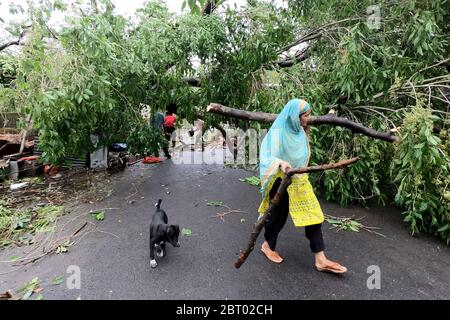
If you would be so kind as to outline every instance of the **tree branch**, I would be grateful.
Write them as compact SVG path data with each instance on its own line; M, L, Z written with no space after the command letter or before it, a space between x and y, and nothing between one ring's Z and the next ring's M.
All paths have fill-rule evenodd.
M220 104L215 103L211 103L207 108L207 112L212 113L219 114L228 117L244 120L248 120L260 122L265 123L270 123L276 121L277 114L272 114L261 112L253 112L236 109L224 106Z
M255 244L258 237L261 231L271 215L274 214L275 210L278 206L282 198L291 184L292 182L292 176L296 174L302 174L311 172L315 172L342 168L357 162L360 158L355 158L343 161L333 164L329 164L318 166L296 169L288 171L281 183L275 195L271 201L269 208L265 212L263 216L259 218L259 219L254 226L247 247L244 251L241 251L239 258L235 264L235 268L239 269L246 260L250 254L254 249Z
M294 42L279 50L277 54L281 54L284 52L289 50L293 47L305 42L316 39L322 37L324 31L326 31L328 27L330 27L344 22L348 22L357 20L361 20L361 18L357 17L359 18L349 18L329 23L326 24L318 27L317 28L310 31L305 35L301 37Z
M296 46L306 42L312 40L319 38L323 35L323 32L322 31L314 30L315 31L311 32L292 43L281 49L276 53L281 54L287 51Z
M11 41L6 43L2 45L0 45L0 52L6 49L11 46L17 45L21 45L21 41L25 35L26 32L24 31L22 31L20 35L18 40L15 41Z
M310 57L310 53L307 51L300 51L292 58L288 58L284 60L281 60L267 64L266 66L271 65L276 65L281 68L287 68L306 60ZM199 88L202 86L201 83L201 79L198 77L187 77L183 78L184 83L185 82L190 86Z
M205 16L211 15L213 11L214 11L216 7L214 2L216 1L212 0L208 0L205 6L202 11L202 15Z
M50 34L54 39L59 40L59 39L55 34L46 23L45 25L47 29Z
M306 50L305 51L301 51L297 53L296 54L293 58L282 60L280 60L274 63L277 65L281 68L287 68L306 60L310 57L310 53Z
M366 127L361 124L351 121L346 118L340 117L330 114L316 117L314 116L310 117L308 121L308 125L331 125L343 127L349 129L354 133L359 133L374 138L390 142L394 142L399 140L400 138L390 133L379 132L373 129ZM207 112L214 113L238 119L255 121L265 123L270 123L275 121L277 117L277 114L272 114L260 112L253 112L230 108L216 103L211 103L207 108Z

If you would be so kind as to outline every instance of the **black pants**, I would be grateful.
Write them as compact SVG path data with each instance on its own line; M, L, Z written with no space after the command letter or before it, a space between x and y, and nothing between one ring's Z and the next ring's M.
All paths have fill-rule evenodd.
M173 132L175 132L175 127L165 127L165 136L166 138L169 142L170 143L172 136ZM172 147L175 147L175 140L173 140L172 143Z
M289 196L287 191L282 198L275 212L270 215L269 220L265 225L265 232L264 236L269 245L271 250L275 250L279 233L286 223L289 212ZM322 232L322 224L305 226L305 233L310 242L310 248L313 253L318 253L325 250ZM281 178L278 178L273 185L272 189L270 191L270 200L274 197L281 183Z
M165 157L170 159L171 157L168 149L168 145L162 147L164 154ZM156 151L155 156L158 157L159 157L159 151ZM165 138L167 139L165 131L162 132Z

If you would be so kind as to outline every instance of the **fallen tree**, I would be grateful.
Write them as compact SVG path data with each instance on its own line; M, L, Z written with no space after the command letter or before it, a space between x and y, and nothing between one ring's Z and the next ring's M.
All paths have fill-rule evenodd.
M283 196L292 182L292 176L296 174L301 174L342 168L357 162L360 158L354 158L349 160L345 160L337 163L310 167L290 170L287 172L280 185L274 197L271 201L269 208L265 212L263 216L258 220L254 226L247 246L245 250L241 252L239 257L235 265L236 268L240 268L250 254L254 249L255 244L258 237L261 231L268 220L271 214L273 214L278 206Z
M333 114L329 114L324 116L311 116L308 121L308 124L313 126L322 125L331 125L344 127L351 130L354 133L359 133L374 138L390 142L399 141L399 137L394 135L391 133L379 132L371 128L366 127L361 124L354 122L342 117L338 117ZM276 114L272 114L260 112L253 112L236 109L228 107L215 103L211 103L207 108L207 112L223 115L223 116L235 118L243 120L248 120L266 123L274 122L277 116Z

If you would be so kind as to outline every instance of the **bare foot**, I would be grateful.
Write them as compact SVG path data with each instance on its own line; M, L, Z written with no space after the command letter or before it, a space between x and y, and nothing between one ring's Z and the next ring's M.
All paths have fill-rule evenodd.
M261 250L266 256L269 260L275 263L279 264L283 262L284 260L279 254L278 252L271 250L267 242L265 241L262 246Z

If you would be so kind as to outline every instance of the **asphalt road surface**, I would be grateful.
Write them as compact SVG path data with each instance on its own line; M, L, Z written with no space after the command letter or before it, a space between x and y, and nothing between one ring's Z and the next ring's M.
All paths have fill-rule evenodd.
M281 234L277 249L286 260L280 265L271 264L260 251L262 236L258 239L257 247L239 271L233 267L238 253L246 244L256 218L260 197L258 188L239 181L254 174L248 171L226 168L222 165L182 164L176 159L156 165L138 164L113 177L114 183L114 194L100 203L79 206L78 211L63 218L68 221L79 213L104 208L115 208L120 210L107 210L104 221L95 222L98 229L87 234L65 254L48 256L17 271L8 262L0 265L0 293L9 289L16 290L36 276L41 280L43 299L244 299L450 299L450 250L442 241L430 236L412 238L398 210L390 207L365 208L354 206L344 208L321 201L324 212L330 215L364 217L364 225L380 227L386 238L366 232L335 232L328 223L323 228L327 255L348 267L350 272L343 276L320 273L314 270L314 259L302 229L296 229L290 219ZM164 200L162 206L167 212L171 222L192 233L180 238L181 248L168 247L168 254L154 270L150 268L148 238L149 221L154 211L154 203L160 198ZM67 273L69 266L78 266L81 273L80 289L69 289L65 282L72 273ZM239 209L246 213L230 213L222 219L213 216L228 209L206 205L208 201L221 201L232 209ZM380 271L380 289L369 289L367 285L371 265ZM7 261L14 255L20 255L25 248L13 248L0 252L0 260ZM63 276L64 282L58 285L51 284L55 276ZM194 157L202 157L201 153L196 153ZM190 158L190 152L185 157Z

